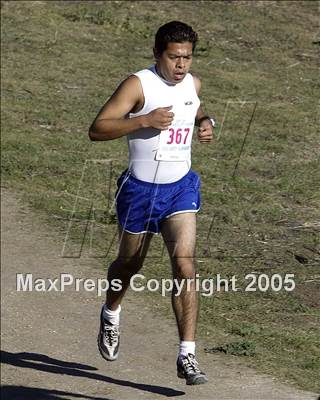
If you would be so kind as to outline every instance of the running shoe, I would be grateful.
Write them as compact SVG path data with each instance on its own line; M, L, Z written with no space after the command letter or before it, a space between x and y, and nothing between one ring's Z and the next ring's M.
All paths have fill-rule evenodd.
M177 362L177 376L186 380L186 385L197 385L206 383L208 380L204 372L199 369L198 363L195 358L194 354L189 353L188 355L178 357Z
M100 327L97 341L99 350L103 358L109 361L113 361L118 358L120 341L120 333L119 326L110 324L103 316L103 306L102 308L100 318Z

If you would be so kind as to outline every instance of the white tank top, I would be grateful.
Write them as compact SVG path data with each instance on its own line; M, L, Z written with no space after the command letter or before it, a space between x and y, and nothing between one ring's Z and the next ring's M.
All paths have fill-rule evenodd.
M132 175L142 181L158 183L171 183L177 181L187 174L191 166L191 143L194 127L194 123L197 111L200 105L200 101L196 92L192 75L188 72L183 81L177 84L171 84L162 79L156 72L155 66L148 68L133 74L139 78L142 86L144 97L144 106L138 113L129 113L129 118L147 114L156 108L163 107L173 106L171 111L175 114L173 122L167 131L163 131L153 128L143 128L135 131L127 135L129 152L129 169Z

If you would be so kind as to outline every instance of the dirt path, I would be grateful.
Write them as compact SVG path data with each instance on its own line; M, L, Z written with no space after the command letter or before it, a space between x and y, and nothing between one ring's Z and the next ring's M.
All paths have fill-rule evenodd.
M16 292L16 273L33 273L33 277L54 279L62 273L69 273L75 276L95 279L103 277L101 271L94 267L93 261L61 258L61 234L41 224L40 219L7 191L3 189L2 198L2 280L1 284L2 310L2 399L19 400L34 399L94 399L98 400L145 399L162 399L168 397L181 397L181 399L284 400L317 399L315 394L299 391L278 383L272 378L259 375L235 361L226 361L223 357L203 353L202 346L198 345L198 357L210 380L209 384L191 388L176 378L175 363L177 350L176 329L173 323L147 313L147 308L136 293L128 296L123 308L121 354L117 362L107 363L99 355L96 346L96 337L98 326L98 316L102 300L93 293L68 289L64 292Z

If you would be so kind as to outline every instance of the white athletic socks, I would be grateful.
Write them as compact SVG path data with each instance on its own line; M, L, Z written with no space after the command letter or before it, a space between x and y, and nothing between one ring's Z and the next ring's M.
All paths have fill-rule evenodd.
M120 304L116 310L109 310L105 304L103 307L103 316L110 324L119 326L120 320L121 305ZM185 356L191 353L191 354L195 355L195 341L180 341L179 350L179 355L177 356L181 357Z
M190 353L194 355L195 355L195 341L182 341L180 342L179 351L179 357L188 355Z
M103 315L104 317L110 324L119 326L120 321L120 317L121 307L120 304L117 309L113 311L114 310L109 310L105 304L104 306Z

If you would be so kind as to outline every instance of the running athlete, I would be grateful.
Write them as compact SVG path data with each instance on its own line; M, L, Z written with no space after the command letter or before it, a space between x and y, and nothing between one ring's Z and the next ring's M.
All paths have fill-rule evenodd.
M176 288L172 292L172 303L177 323L180 341L179 352L177 359L177 376L185 379L188 385L202 384L207 382L207 377L200 369L195 357L195 338L198 310L198 297L194 284L195 272L194 258L196 235L196 214L200 208L200 180L198 175L191 170L191 141L195 123L198 127L197 134L200 144L212 142L214 121L205 115L200 105L199 94L201 85L200 80L189 72L197 40L197 33L187 24L177 21L172 21L160 27L155 37L154 56L156 61L154 65L131 75L124 80L102 108L89 129L89 136L92 141L113 140L127 135L129 152L129 165L118 180L118 189L116 195L116 206L119 225L119 254L108 270L108 280L120 279L122 283L121 291L113 291L110 286L100 316L100 328L98 336L98 345L101 355L108 361L116 360L119 352L120 335L119 324L122 299L129 285L131 277L139 271L142 266L153 234L161 233L170 256L173 278L180 281L190 279L191 285L185 286L180 295L176 297Z

